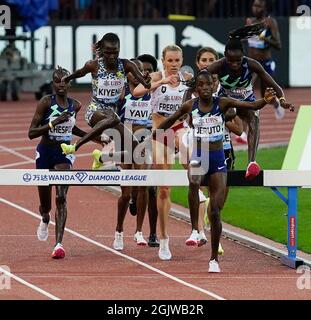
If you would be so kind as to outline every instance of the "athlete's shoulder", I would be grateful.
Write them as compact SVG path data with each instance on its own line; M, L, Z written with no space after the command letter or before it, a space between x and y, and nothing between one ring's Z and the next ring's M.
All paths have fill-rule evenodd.
M90 60L86 61L85 66L86 67L92 69L97 68L98 66L99 61L100 57L99 59Z
M267 26L268 27L272 27L277 25L277 21L274 17L270 16L267 16L265 19L265 23Z
M39 103L43 105L50 106L52 100L54 96L54 94L49 94L44 96L40 99Z
M75 112L79 112L82 106L82 103L78 100L74 98L70 97L67 97L72 100L74 106Z
M253 69L253 68L257 69L259 65L260 66L262 65L256 60L252 58L248 57L245 56L245 58L244 56L245 60L250 68Z

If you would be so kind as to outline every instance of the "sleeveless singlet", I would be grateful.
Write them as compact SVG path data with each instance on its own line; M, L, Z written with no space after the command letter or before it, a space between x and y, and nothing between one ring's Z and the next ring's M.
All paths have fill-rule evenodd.
M67 121L57 125L54 128L50 129L47 135L47 139L54 141L72 141L72 130L75 125L76 120L75 117L75 111L74 107L73 100L69 98L67 98L68 103L68 107L69 108L65 109L57 104L56 99L56 95L51 95L51 101L50 106L47 111L41 123L41 126L45 125L54 120L64 112L70 112L71 116Z
M133 96L130 92L129 86L126 84L125 91L125 95L124 99L121 103L121 107L119 113L120 119L121 117L121 122L126 123L132 123L133 125L137 125L148 126L151 112L151 102L150 104L151 95L148 93L142 97L138 98Z
M265 41L260 39L258 35L256 36L255 36L248 38L248 46L252 48L261 49L265 49L269 47L269 43L268 43ZM266 38L271 39L272 35L270 27L266 29L265 28L261 34Z
M177 87L172 87L168 84L162 85L154 91L151 95L151 104L153 113L158 113L163 116L168 117L175 113L178 110L182 103L183 96L185 91L188 87L184 84L183 85L184 78L181 72L179 72L179 76L181 80ZM164 73L162 73L162 77L164 77Z
M247 58L243 57L241 68L242 68L242 72L240 76L235 76L229 68L226 62L223 68L219 74L219 80L221 87L219 94L221 96L226 96L240 100L246 100L254 95L252 80L252 73L248 65Z
M123 88L126 81L126 77L123 62L122 60L118 58L118 70L116 73L112 72L108 72L105 67L103 57L98 60L98 71L96 76L92 78L92 90L93 94L91 103L97 104L99 108L103 108L108 107L117 103L120 97Z
M194 138L202 141L206 141L213 142L222 141L224 137L224 117L223 113L220 109L219 104L219 97L213 96L212 110L206 113L202 112L199 108L199 98L196 99L193 104L192 110L190 114L192 119L193 132Z

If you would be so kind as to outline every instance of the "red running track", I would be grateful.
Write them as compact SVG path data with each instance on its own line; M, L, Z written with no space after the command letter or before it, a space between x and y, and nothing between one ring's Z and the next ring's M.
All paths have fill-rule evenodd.
M170 244L173 256L172 261L159 261L156 248L138 247L132 238L135 228L135 218L127 215L125 225L125 250L121 253L112 250L112 244L116 220L117 196L94 187L73 187L69 190L67 230L63 242L66 252L66 259L57 262L49 257L54 245L54 227L50 224L50 236L47 242L39 242L36 237L36 230L38 223L38 195L35 187L0 186L0 266L7 265L18 280L11 279L11 290L0 290L0 299L105 299L109 300L132 299L136 300L183 299L206 300L215 299L311 299L311 291L297 289L297 281L301 274L280 264L279 260L226 239L221 239L226 253L220 259L222 274L211 274L207 273L210 250L209 245L198 248L188 248L184 243L190 232L190 224L171 217L169 223ZM27 94L21 102L0 105L0 168L33 168L34 149L37 141L28 141L27 131L36 103ZM75 168L89 168L91 161L89 153L96 145L90 144L80 149ZM79 97L83 103L87 102L86 94L72 94ZM148 222L146 217L143 233L148 234ZM80 114L78 123L87 128ZM289 116L294 121L295 114Z

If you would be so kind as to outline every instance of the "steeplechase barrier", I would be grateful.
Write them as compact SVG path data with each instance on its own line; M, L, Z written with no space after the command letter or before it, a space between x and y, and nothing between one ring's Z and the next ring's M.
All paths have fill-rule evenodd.
M121 170L117 169L113 170L94 171L90 170L66 170L62 171L50 170L22 169L0 169L0 185L36 186L60 185L83 186L188 186L187 170ZM254 180L249 181L244 178L245 171L228 171L227 186L254 187L270 187L275 194L287 205L287 246L288 254L281 257L281 262L286 265L292 268L296 268L304 263L296 257L298 232L297 227L298 188L303 187L311 187L311 171L283 170L263 170ZM287 197L280 192L279 187L287 187Z

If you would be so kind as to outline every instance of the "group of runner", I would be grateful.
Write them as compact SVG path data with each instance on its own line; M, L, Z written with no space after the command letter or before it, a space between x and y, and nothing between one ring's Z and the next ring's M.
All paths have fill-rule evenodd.
M148 53L129 60L119 58L120 42L116 34L107 33L95 46L97 58L88 62L80 69L71 74L60 66L53 73L54 94L42 98L38 105L29 130L29 139L42 137L37 149L36 169L71 169L75 158L74 153L89 140L103 144L102 135L111 136L107 130L113 128L118 132L122 143L115 143L115 150L120 152L120 166L125 169L138 168L171 169L178 151L184 167L188 170L189 184L188 196L192 229L186 245L204 245L207 241L204 230L204 212L207 211L211 234L211 254L208 272L220 272L218 254L224 253L219 241L222 229L220 216L228 191L226 184L226 171L234 168L234 155L229 131L241 135L243 130L242 121L248 125L248 146L249 164L246 171L246 179L252 179L259 174L260 168L255 159L259 138L259 109L272 102L278 108L293 110L293 106L287 101L281 88L257 60L244 56L242 44L243 39L259 39L264 42L274 43L275 31L264 18L258 23L253 23L232 31L225 48L224 57L219 60L217 52L211 48L200 48L195 61L199 71L196 76L180 70L183 64L182 48L174 44L166 46L162 52L163 71L157 71L157 60ZM124 250L123 225L128 207L137 220L134 238L137 245L159 247L158 255L161 260L170 260L172 256L169 245L168 220L171 204L169 187L122 187L118 203L118 212L113 249ZM86 110L85 119L92 129L87 133L75 126L76 113L81 109L81 104L67 95L71 80L84 76L90 72L92 78L92 100ZM56 243L52 253L54 259L64 258L65 252L62 243L67 214L66 197L68 186L56 186ZM51 187L39 187L40 211L42 218L37 230L38 240L47 241L51 206ZM125 158L127 154L133 155L133 150L139 150L141 156L148 154L147 145L152 145L151 161L140 163L134 159L130 164ZM93 150L93 169L100 169L106 161L111 159L111 154L103 153L99 150ZM255 73L265 84L262 99L255 100L252 80ZM146 208L148 207L150 232L148 242L143 238L142 229ZM200 187L202 185L208 186L208 201ZM72 134L81 138L72 145ZM157 220L159 220L159 241L157 237ZM255 0L254 6L265 1ZM268 39L269 28L274 30Z

